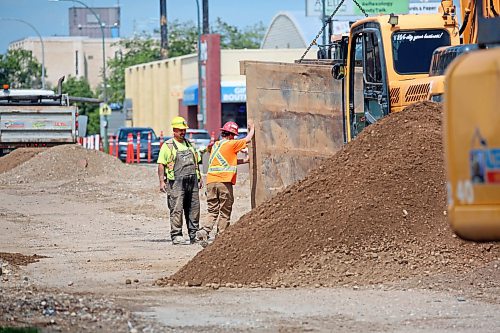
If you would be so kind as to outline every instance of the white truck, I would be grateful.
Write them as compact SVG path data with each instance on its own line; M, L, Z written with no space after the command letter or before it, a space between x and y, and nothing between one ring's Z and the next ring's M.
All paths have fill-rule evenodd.
M78 134L77 111L76 106L69 105L69 99L68 95L54 92L50 90L31 90L9 89L8 85L4 85L0 93L0 156L4 155L17 148L22 147L48 147L61 144L67 144L76 143Z

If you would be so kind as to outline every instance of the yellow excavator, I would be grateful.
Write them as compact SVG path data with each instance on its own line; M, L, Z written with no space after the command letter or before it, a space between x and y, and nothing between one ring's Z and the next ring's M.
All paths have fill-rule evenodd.
M453 1L442 0L440 13L421 15L392 15L371 16L355 22L351 27L349 37L343 49L343 62L333 66L332 73L335 79L345 79L345 93L343 103L345 141L350 141L366 126L391 113L400 111L412 103L427 99L430 89L429 68L434 50L438 47L460 45L459 26L456 17Z
M448 188L448 213L452 228L462 238L475 241L500 241L500 37L500 20L497 7L490 8L494 1L486 0L475 4L477 26L474 32L477 36L478 50L457 57L446 72L444 102L444 129L445 159L447 168Z
M333 66L332 73L335 79L345 79L345 94L343 104L345 141L351 141L364 127L393 112L397 112L416 102L428 99L433 96L432 100L441 100L444 87L444 71L454 57L478 47L471 44L477 40L477 17L474 7L476 0L461 0L462 26L458 22L453 1L442 0L439 13L424 15L395 15L371 16L356 22L351 27L349 37L344 47L343 62ZM483 0L487 16L494 17L498 11L500 0ZM436 48L442 51L435 53Z

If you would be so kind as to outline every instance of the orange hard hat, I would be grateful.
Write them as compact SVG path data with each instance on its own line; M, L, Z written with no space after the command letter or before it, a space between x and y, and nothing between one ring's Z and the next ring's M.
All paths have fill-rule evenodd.
M231 122L226 122L222 128L220 129L222 130L231 133L235 135L238 135L238 131L239 129L238 125L234 122L229 121Z

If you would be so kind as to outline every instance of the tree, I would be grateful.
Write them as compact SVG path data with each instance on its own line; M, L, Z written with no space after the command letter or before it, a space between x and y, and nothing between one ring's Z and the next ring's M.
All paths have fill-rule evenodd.
M108 60L109 73L110 73L108 81L109 88L108 90L109 94L108 99L110 102L123 103L125 88L125 69L128 67L143 63L154 61L160 59L160 50L159 41L146 36L136 37L130 39L124 39L117 43L122 51L113 59Z
M259 48L266 29L262 23L262 22L246 27L241 30L223 21L219 18L217 18L213 32L221 35L221 49L254 49Z
M41 64L33 56L31 51L20 49L11 49L4 54L0 54L0 83L10 84L12 88L22 89L21 88L27 89L36 88L41 87Z
M63 82L62 89L63 93L76 97L84 97L93 98L97 96L92 90L88 82L85 78L78 78L70 76ZM89 117L88 119L87 132L89 135L94 134L98 134L100 130L99 108L98 105L90 103L84 103L78 102L74 104L78 107L78 111L80 115L85 115Z
M175 57L190 54L197 52L198 35L197 28L192 21L184 22L179 22L178 19L170 22L169 26L168 41L168 57Z

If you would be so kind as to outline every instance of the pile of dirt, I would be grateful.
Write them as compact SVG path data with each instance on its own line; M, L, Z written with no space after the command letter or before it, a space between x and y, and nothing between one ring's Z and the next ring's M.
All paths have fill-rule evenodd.
M22 164L0 175L0 181L7 183L30 183L42 181L59 180L82 180L94 177L120 178L137 176L137 171L114 157L99 151L85 149L78 145L60 145L45 150L37 154Z
M282 286L319 285L327 286L372 284L390 282L413 277L468 271L500 257L500 245L488 243L478 244L465 242L457 238L449 227L446 215L446 197L441 126L441 110L438 104L423 102L410 107L400 113L393 114L364 130L361 135L312 172L305 178L245 215L204 250L199 253L175 274L157 281L159 285L183 284L194 285L215 284L219 285Z
M6 156L0 157L0 174L8 171L27 161L39 153L45 150L45 148L19 148L10 153Z

